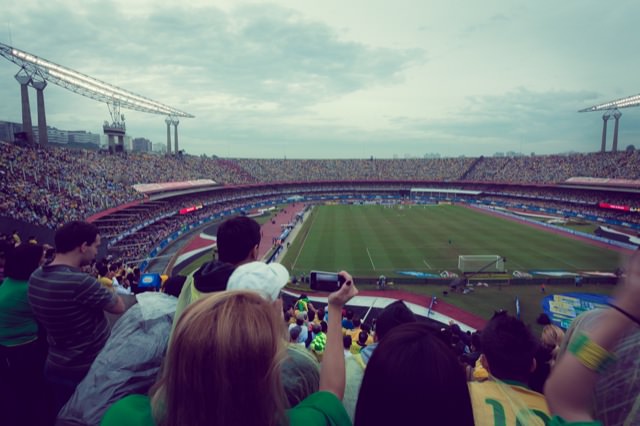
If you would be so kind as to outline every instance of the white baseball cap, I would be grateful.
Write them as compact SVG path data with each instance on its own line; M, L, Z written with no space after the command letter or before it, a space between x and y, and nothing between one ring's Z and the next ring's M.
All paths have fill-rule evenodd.
M289 282L289 273L285 267L278 263L272 263L268 264L259 261L255 261L238 266L230 277L227 284L227 290L248 290L257 292L264 298L271 301L275 301L279 296L280 290Z

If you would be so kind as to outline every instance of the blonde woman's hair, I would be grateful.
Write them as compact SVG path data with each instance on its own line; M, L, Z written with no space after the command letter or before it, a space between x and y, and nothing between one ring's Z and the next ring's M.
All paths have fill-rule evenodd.
M565 334L563 330L559 327L553 324L549 324L544 327L542 332L541 339L541 343L547 348L551 349L551 353L552 357L549 363L552 367L555 363L557 357Z
M256 293L245 291L228 291L205 297L192 304L184 311L174 331L161 377L151 391L152 409L157 424L161 426L230 425L275 425L286 424L285 409L286 399L280 377L280 365L285 355L285 331L280 313Z

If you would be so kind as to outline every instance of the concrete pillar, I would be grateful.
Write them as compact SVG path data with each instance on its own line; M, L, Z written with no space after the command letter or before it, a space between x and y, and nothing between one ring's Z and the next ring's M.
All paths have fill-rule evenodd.
M172 122L173 121L168 118L165 121L165 122L167 126L167 154L171 154L171 133L170 129Z
M45 80L31 83L36 90L37 96L38 126L39 143L40 147L46 147L48 143L48 139L46 117L45 109L44 96L43 92L47 84Z
M613 143L612 152L617 152L618 140L618 138L619 120L622 114L621 114L617 109L613 115L613 116L615 120L614 130Z
M610 119L610 113L606 113L602 116L603 122L602 140L601 147L601 151L599 152L604 153L606 150L606 146L607 128L607 124L609 117Z
M28 144L33 144L33 128L31 118L29 96L28 89L28 85L31 81L31 77L27 75L23 75L17 74L15 77L20 84L21 88L22 118L22 122L23 132L25 132L27 136L26 135Z
M173 121L174 127L174 144L175 150L173 151L177 154L179 153L178 134L178 129L179 119L178 121L177 119Z

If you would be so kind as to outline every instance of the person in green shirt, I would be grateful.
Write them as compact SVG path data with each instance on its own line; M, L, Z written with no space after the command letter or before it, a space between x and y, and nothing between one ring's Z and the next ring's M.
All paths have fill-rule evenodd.
M0 287L0 411L3 420L12 425L29 424L40 424L44 411L40 405L45 398L43 391L44 386L43 367L47 352L47 345L44 336L39 337L39 328L29 303L27 291L29 275L44 262L44 246L29 244L22 244L7 251L5 269L6 276Z
M43 262L44 250L42 245L22 244L20 246L10 249L6 255L5 273L6 277L0 287L0 345L7 347L15 347L35 341L38 336L38 326L29 302L27 293L29 276Z
M174 331L162 374L148 396L132 395L117 402L107 411L102 421L102 426L185 425L233 424L242 425L316 425L349 426L351 422L341 402L345 385L345 374L340 316L342 308L357 292L351 276L341 271L346 283L328 298L329 320L326 346L321 370L319 391L309 396L293 408L286 409L286 397L280 374L280 366L286 353L284 336L285 330L280 305L265 299L253 291L228 291L200 299L185 310Z

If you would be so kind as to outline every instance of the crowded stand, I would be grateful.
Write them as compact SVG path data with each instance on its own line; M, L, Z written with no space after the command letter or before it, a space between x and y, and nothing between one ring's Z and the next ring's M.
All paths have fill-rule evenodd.
M132 189L132 184L174 182L205 178L223 185L241 185L283 182L358 182L403 181L410 182L451 183L453 188L470 188L457 183L463 181L473 186L473 182L528 184L561 183L567 179L578 176L601 177L616 177L634 180L640 178L640 152L558 155L554 156L424 159L312 160L272 159L222 159L191 156L165 157L143 153L126 153L114 155L99 151L73 150L62 148L52 148L36 150L0 142L0 173L4 174L0 186L0 203L2 214L27 222L55 229L60 224L73 219L84 219L97 212L118 206L134 200L142 200L144 196ZM117 234L121 229L115 228L108 233Z
M507 157L483 157L468 174L465 179L473 181L522 183L538 184L563 182L569 178L581 176L607 178L640 179L640 151L611 153L613 152L562 155Z
M396 180L449 181L459 179L475 160L470 158L445 158L443 159L415 159L325 160L271 159L234 159L236 163L260 182L299 182L322 181L373 181Z
M24 221L53 228L69 220L85 218L94 213L143 197L131 188L133 184L191 180L205 177L219 182L250 183L256 181L228 160L206 159L194 156L166 157L143 153L128 153L111 155L103 151L76 150L63 148L32 149L0 142L0 172L4 178L0 181L0 204L3 213Z

